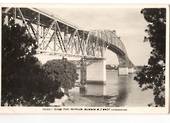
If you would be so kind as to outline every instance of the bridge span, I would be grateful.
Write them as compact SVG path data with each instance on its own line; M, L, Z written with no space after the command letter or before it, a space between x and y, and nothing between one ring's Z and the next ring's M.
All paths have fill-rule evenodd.
M128 73L133 73L134 65L129 58L125 47L123 43L120 38L116 34L116 30L86 30L82 29L59 18L55 16L45 12L40 9L34 8L21 8L7 7L2 9L2 19L4 24L8 24L11 20L26 27L28 35L36 39L38 47L37 51L37 55L40 54L45 54L49 56L51 55L55 58L62 58L62 57L70 59L72 57L76 58L80 61L79 63L81 67L81 81L82 85L89 81L104 82L106 81L105 54L106 49L113 51L117 55L119 63L119 75L128 75ZM93 73L98 73L98 76L93 76ZM89 63L91 64L86 64Z

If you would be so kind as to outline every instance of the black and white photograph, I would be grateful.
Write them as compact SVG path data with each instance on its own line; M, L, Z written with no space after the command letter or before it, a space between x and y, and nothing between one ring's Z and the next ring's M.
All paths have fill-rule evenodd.
M167 113L169 106L169 15L169 9L168 5L99 5L90 5L84 4L76 5L70 4L46 5L26 5L20 6L7 4L1 7L1 98L1 107L8 111L8 108L17 108L16 112L23 108L26 113L26 108L37 108L44 112L62 112L66 111L71 112L78 111L84 112L89 111L94 112L109 111L107 112L126 111L139 112L144 109L148 112L152 113L157 111Z

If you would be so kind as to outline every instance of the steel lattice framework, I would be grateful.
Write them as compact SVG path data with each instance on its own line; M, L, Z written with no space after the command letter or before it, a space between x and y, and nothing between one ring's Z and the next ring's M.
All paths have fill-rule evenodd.
M15 21L15 23L17 23L23 25L27 28L27 33L31 36L37 41L38 47L37 53L47 53L55 55L68 56L79 57L94 58L96 59L105 57L104 56L104 52L107 48L111 50L117 54L118 56L119 62L127 66L133 66L133 63L129 60L126 49L124 45L114 30L91 30L89 31L81 29L80 28L54 16L46 13L38 9L34 8L2 8L2 15L4 22L4 23L9 24L8 23L11 19ZM121 62L122 60L126 62Z

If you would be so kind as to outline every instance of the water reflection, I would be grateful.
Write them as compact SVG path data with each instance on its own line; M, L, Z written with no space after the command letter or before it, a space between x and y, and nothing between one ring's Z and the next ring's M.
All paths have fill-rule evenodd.
M89 95L94 95L91 97L86 97L89 99L95 102L95 106L100 106L101 104L100 102L106 102L102 104L105 106L117 107L128 106L132 107L137 106L146 106L150 103L153 102L153 95L151 90L149 91L141 91L141 89L138 84L134 79L135 74L130 74L126 76L120 76L118 75L118 71L114 70L108 70L106 76L106 83L105 85L99 84L87 84L88 91ZM101 98L102 93L104 96L104 98ZM93 99L94 98L96 99Z
M129 88L129 84L130 80L129 82L129 76L119 76L118 83L118 93L117 98L115 104L115 106L124 106L127 98L128 96Z

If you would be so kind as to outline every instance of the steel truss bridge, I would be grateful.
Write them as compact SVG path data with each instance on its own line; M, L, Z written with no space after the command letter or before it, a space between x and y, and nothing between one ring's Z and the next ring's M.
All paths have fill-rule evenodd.
M43 53L51 55L59 55L65 57L76 57L85 58L91 60L96 60L104 58L104 53L106 50L106 48L112 51L117 54L120 67L121 66L131 67L135 66L133 64L128 57L128 55L125 47L120 38L116 35L116 31L114 30L84 30L63 20L41 10L36 8L12 8L14 7L9 8L5 7L7 8L2 8L2 16L4 23L8 24L9 20L14 20L15 22L24 26L27 28L27 33L35 39L36 39L38 47L37 52L38 53Z

